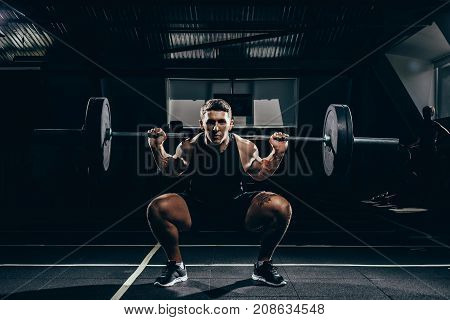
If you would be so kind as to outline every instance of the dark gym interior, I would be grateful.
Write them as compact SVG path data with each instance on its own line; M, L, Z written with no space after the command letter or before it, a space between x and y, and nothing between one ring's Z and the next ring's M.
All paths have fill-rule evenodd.
M293 113L280 116L285 126L236 126L232 133L269 135L278 130L292 135L321 136L327 107L332 104L348 105L351 111L354 137L399 138L399 145L354 144L348 173L334 178L324 173L321 143L291 141L282 164L272 178L261 182L246 180L248 190L267 190L283 195L292 204L292 221L272 260L289 284L277 289L252 284L250 277L258 248L258 233L242 232L233 221L208 226L199 232L182 233L180 242L190 280L170 289L152 286L166 260L161 247L121 299L447 299L450 295L450 218L450 136L437 139L437 155L426 175L416 167L421 160L417 142L421 135L422 107L432 105L437 109L433 120L450 130L450 21L450 6L446 0L414 1L347 0L337 1L284 0L280 1L226 0L104 1L0 0L0 84L1 100L0 213L0 296L4 299L111 299L157 243L146 221L146 208L153 198L162 193L183 191L187 180L167 177L158 172L145 137L113 137L108 172L92 177L86 165L87 152L79 136L37 137L33 130L42 128L81 129L85 120L86 106L90 97L107 97L110 103L112 128L116 131L145 131L155 126L171 131L168 118L171 83L177 79L210 83L222 81L235 86L252 81L290 79L295 83ZM267 141L255 142L263 156L269 152ZM176 142L167 143L170 153L175 151ZM278 98L267 93L267 101ZM198 96L199 101L214 96ZM189 93L184 99L195 101Z

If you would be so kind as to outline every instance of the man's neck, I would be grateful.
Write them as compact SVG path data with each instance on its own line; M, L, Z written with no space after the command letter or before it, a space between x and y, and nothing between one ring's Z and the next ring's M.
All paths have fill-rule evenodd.
M217 148L222 153L228 146L230 139L229 134L227 134L226 138L222 141L220 145L218 145L211 143L207 138L205 133L204 140L205 138L205 144L213 148Z

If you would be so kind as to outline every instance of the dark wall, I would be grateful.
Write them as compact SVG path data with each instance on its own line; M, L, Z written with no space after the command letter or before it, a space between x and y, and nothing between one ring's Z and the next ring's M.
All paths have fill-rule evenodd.
M34 224L36 220L40 223L58 224L63 223L65 219L84 220L84 209L89 204L89 196L86 186L86 170L83 164L83 149L79 143L79 139L67 139L55 141L47 141L33 137L30 131L27 138L31 143L31 171L26 180L31 180L32 188L32 201L23 201L20 195L16 195L17 201L22 203L19 207L24 207L25 216ZM23 104L22 108L33 117L32 128L65 128L80 129L84 120L86 105L90 96L100 96L100 86L96 77L89 74L39 71L34 75L41 80L29 84L29 87L39 92L30 91L30 98L34 104ZM10 207L13 211L16 207Z
M47 98L42 91L43 81L39 72L29 71L4 71L0 77L1 103L1 150L0 165L1 203L2 207L22 207L27 201L23 200L32 198L31 171L32 157L31 152L30 133L37 120L41 104L37 101L42 101Z
M371 67L367 66L360 69L354 74L352 96L351 101L354 130L354 135L364 137L394 137L399 138L403 143L410 139L410 133L407 125L385 91L380 81L375 75ZM353 189L370 193L382 189L387 189L391 187L399 177L402 164L401 154L398 152L396 147L355 146L351 173Z

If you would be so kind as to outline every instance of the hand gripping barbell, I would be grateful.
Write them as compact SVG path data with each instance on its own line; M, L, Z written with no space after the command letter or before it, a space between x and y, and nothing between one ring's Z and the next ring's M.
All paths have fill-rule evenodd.
M324 170L327 176L341 176L347 173L350 166L354 144L399 145L399 138L381 138L353 137L353 126L351 113L349 107L345 105L333 104L328 107L325 117L322 137L287 136L287 140L291 141L312 142L321 142ZM103 97L90 98L87 105L84 126L80 129L35 129L34 134L42 137L60 135L58 136L79 135L83 137L88 156L89 175L100 175L108 170L111 156L111 142L113 136L130 137L152 137L148 132L117 132L112 130L111 123L111 113L108 99ZM268 140L271 136L265 135L239 135L243 138L251 140ZM193 134L183 133L167 133L167 138L190 138Z

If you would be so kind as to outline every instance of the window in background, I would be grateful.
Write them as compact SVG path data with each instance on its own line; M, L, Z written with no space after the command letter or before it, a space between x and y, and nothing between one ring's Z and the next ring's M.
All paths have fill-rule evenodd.
M235 126L242 126L253 125L253 98L251 94L214 94L214 99L222 99L228 102L232 106L232 110Z
M185 127L199 127L199 110L205 101L212 98L221 98L229 102L232 107L236 127L296 127L297 123L298 79L238 79L234 80L210 79L167 79L167 99L168 121L182 121Z
M437 113L436 118L441 118L450 117L450 63L443 66L437 68Z

